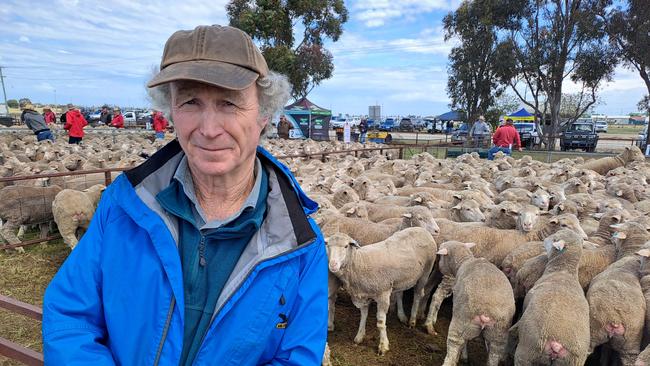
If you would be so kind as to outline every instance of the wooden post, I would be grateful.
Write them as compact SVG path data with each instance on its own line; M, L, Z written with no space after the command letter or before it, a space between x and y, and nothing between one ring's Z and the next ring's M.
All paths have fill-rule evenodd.
M105 186L107 186L108 187L111 183L111 173L110 171L106 171L104 172L105 180Z
M403 155L404 149L405 148L401 147L399 149L399 159L404 159L404 153Z

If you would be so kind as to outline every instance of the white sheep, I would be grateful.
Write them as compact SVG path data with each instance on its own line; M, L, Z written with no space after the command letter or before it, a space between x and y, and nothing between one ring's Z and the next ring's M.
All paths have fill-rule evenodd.
M52 211L54 220L65 243L73 250L79 241L76 235L78 229L87 229L98 203L105 186L100 183L82 191L67 189L62 190L57 194L52 203Z
M437 245L430 233L421 228L409 228L396 233L384 241L371 245L361 247L351 238L344 234L335 234L326 239L329 262L329 269L343 284L356 307L360 309L361 315L358 332L354 339L355 343L360 344L365 336L365 328L368 312L369 303L374 300L377 304L377 327L379 331L379 353L383 355L390 349L386 329L386 314L389 308L391 293L406 290L415 286L414 297L411 313L410 325L414 327L420 301L424 295L424 288L431 272L436 258Z

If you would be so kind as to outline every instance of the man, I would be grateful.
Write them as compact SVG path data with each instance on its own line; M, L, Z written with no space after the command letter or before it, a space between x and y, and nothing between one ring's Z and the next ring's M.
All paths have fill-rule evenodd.
M278 128L278 134L279 138L284 139L289 139L289 132L291 128L291 125L287 119L284 115L282 115L279 120L277 130Z
M153 126L155 133L155 138L158 139L164 139L165 135L165 131L167 127L168 123L163 114L161 111L154 111L152 116L153 120Z
M111 113L110 113L107 105L103 105L101 110L100 117L99 121L102 123L106 126L110 126L111 124L112 117Z
M519 149L517 150L522 152L520 136L518 132L513 125L513 121L511 118L507 118L504 125L497 129L492 138L494 145L488 152L488 160L493 160L495 154L499 151L501 151L508 155L511 155L511 150L513 146Z
M69 138L69 144L80 144L84 136L84 132L83 128L88 125L88 123L79 110L75 108L75 106L71 104L67 104L68 110L65 114L65 122L64 129L68 130Z
M43 116L35 111L34 107L29 99L24 98L20 100L19 105L22 111L21 116L21 122L25 123L30 130L36 135L38 142L45 140L55 141L51 131L48 126Z
M351 125L349 121L349 119L346 119L343 125L343 140L345 144L350 144L351 140Z
M367 119L366 118L362 118L360 123L359 125L360 139L360 143L365 144L366 140L367 133L368 127Z
M446 124L446 134L448 135L452 133L453 127L453 122L451 121L447 121Z
M474 123L470 131L469 130L469 135L472 139L475 147L480 147L483 143L488 137L491 132L489 125L485 121L484 116L480 116L478 120Z
M288 169L258 145L269 121L288 100L290 87L286 77L270 72L262 55L249 36L236 28L213 25L174 33L166 43L159 73L148 83L155 106L171 113L177 137L140 166L121 175L105 190L89 228L48 287L43 305L43 351L46 365L320 365L327 335L327 259L324 241L314 221L307 216L316 211L318 205L305 195Z
M117 107L116 106L113 110L113 118L111 123L111 127L112 126L119 129L120 128L124 128L124 118L122 114L121 115L121 110Z

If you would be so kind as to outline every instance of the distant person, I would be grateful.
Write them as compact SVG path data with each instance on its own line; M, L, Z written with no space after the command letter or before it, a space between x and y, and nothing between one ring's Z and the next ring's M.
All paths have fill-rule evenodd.
M109 110L108 105L101 106L102 107L99 121L103 124L107 126L110 126L113 117Z
M49 126L55 123L56 121L56 116L49 106L45 106L43 116L46 123Z
M363 118L360 123L359 126L359 130L360 134L359 138L360 138L359 142L365 145L368 128L368 124L367 119Z
M346 119L343 126L343 133L344 143L349 144L351 139L351 125L348 119Z
M446 134L451 134L453 129L453 122L451 121L447 121L446 126Z
M84 136L84 131L83 129L88 123L79 110L75 108L73 104L68 104L68 110L65 114L65 121L64 129L68 130L69 138L69 144L79 144L82 140Z
M41 141L46 140L54 141L54 138L43 116L34 110L34 107L29 99L25 98L22 98L19 105L22 111L21 116L21 122L25 123L29 129L33 131L37 138L37 141Z
M119 108L114 108L113 111L113 116L112 120L111 125L112 126L119 129L120 128L124 128L124 118Z
M160 111L155 111L153 115L153 128L155 132L156 139L164 139L165 135L165 131L167 127L168 123L168 122L163 115L164 114Z
M469 132L469 136L472 138L475 147L480 147L483 143L487 139L491 132L489 125L485 121L484 116L480 116L476 122L473 125Z
M505 124L497 129L492 138L494 145L488 152L488 160L493 160L495 154L499 151L501 151L508 155L511 155L512 147L518 148L518 151L522 151L520 136L513 124L513 120L509 118L505 120Z
M291 124L285 116L284 115L280 117L280 118L277 129L278 129L278 134L279 138L284 139L289 139L289 133L291 128Z

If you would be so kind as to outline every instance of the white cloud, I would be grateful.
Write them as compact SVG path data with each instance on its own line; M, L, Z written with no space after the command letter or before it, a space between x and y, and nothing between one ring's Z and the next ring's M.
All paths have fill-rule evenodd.
M30 41L30 39L24 35L19 37L19 41L22 42L29 43Z
M356 14L355 18L363 23L368 27L379 27L392 20L402 18L409 20L414 20L413 16L439 10L444 11L450 11L455 9L460 5L461 0L402 0L398 1L382 0L361 0L352 6Z
M54 91L55 88L50 83L46 82L42 82L34 86L35 89L43 91Z

